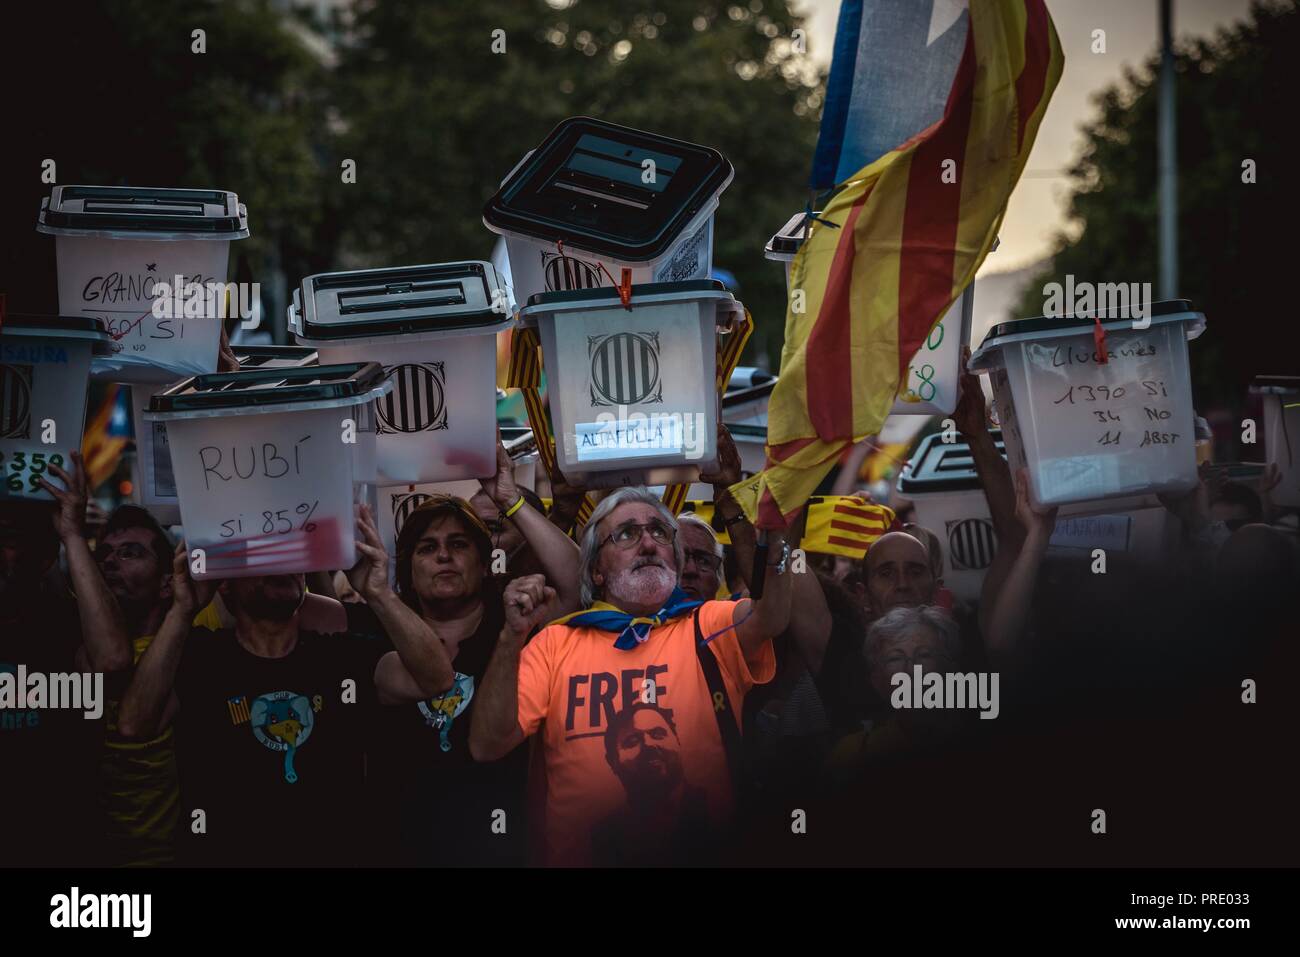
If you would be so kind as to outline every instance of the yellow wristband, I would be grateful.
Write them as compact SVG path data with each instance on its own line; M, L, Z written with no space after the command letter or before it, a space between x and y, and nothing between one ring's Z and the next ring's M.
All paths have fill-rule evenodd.
M504 512L504 516L508 518L514 515L522 506L525 502L525 499L521 494L516 502Z

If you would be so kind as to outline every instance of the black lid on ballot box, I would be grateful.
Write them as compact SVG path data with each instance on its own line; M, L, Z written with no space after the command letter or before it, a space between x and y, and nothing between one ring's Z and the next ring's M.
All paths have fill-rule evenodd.
M86 186L54 186L50 197L43 200L37 227L38 232L73 234L102 231L197 235L214 239L234 239L248 237L247 212L235 193L224 190Z
M897 485L899 493L905 496L920 494L977 490L982 488L968 444L964 442L943 443L943 432L937 432L925 437L920 443L899 476ZM1005 451L1000 430L990 430L998 450L1005 458Z
M332 340L410 334L431 334L479 329L487 332L511 322L509 308L503 308L505 285L492 264L484 261L459 262L326 273L306 277L295 292L290 323L296 335L307 341Z
M515 169L484 207L483 221L495 231L508 231L547 241L561 240L580 249L622 261L641 262L657 258L670 248L693 217L731 181L734 168L722 154L710 148L585 117L575 117L559 123L542 144ZM649 182L644 174L652 160L654 173Z
M373 391L386 383L383 368L379 363L367 362L291 368L263 368L193 376L155 394L150 398L149 413L207 413L254 411L260 406L364 400Z

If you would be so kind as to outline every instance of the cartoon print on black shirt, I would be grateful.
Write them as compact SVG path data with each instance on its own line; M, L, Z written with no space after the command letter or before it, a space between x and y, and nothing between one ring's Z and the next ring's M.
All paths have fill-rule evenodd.
M260 695L252 703L250 725L257 740L272 751L283 751L285 780L291 784L297 782L298 776L293 766L293 759L296 752L310 737L314 724L313 710L306 696L288 690Z
M419 709L425 719L426 725L439 731L441 750L445 752L452 750L449 736L455 719L465 711L474 695L474 677L456 672L452 687L439 696L418 703Z

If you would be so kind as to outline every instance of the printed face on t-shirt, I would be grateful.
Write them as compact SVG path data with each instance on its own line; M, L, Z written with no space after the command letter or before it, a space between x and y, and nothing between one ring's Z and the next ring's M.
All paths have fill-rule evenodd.
M680 742L666 714L655 706L645 705L620 714L607 732L612 741L607 741L607 756L615 773L629 793L670 793L684 781L680 752Z
M593 583L601 590L604 600L632 614L652 614L660 609L670 596L678 578L671 528L654 506L643 502L628 502L618 506L602 520L597 530L598 541L602 543L596 556L592 576ZM635 525L647 526L653 523L668 528L667 542L657 541L645 527L636 530ZM627 538L620 548L619 537ZM635 540L626 536L638 536Z

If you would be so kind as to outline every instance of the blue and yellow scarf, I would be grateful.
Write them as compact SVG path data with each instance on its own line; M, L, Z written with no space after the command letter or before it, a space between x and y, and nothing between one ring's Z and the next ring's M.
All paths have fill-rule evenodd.
M652 617L635 617L613 605L597 600L590 608L561 617L551 623L577 627L589 627L618 634L613 647L623 650L631 650L647 640L652 628L666 623L689 612L705 602L690 599L680 587L675 587L664 606Z

